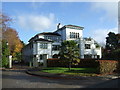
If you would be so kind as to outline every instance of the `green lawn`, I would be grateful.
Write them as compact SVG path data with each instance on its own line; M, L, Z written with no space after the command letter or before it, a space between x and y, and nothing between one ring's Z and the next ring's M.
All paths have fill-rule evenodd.
M67 69L69 68L55 67L47 67L49 68L44 68L44 69L40 71L50 73L63 74L76 75L81 76L96 76L96 73L97 69L95 68L71 68L71 70Z

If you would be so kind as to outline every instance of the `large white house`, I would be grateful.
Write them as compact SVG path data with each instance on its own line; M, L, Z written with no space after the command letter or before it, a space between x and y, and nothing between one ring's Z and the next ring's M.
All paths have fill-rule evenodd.
M23 48L22 52L23 56L23 60L26 62L32 63L32 65L36 67L38 66L38 62L44 63L42 64L46 67L47 64L46 61L48 58L57 58L57 57L59 53L61 42L63 42L65 40L73 40L77 42L79 47L80 54L80 58L97 58L95 59L101 58L101 48L95 40L91 38L83 38L83 34L82 34L84 27L82 27L74 25L66 25L60 28L60 24L58 24L57 29L56 31L52 32L46 32L40 33L36 35L29 40L29 44L28 44Z

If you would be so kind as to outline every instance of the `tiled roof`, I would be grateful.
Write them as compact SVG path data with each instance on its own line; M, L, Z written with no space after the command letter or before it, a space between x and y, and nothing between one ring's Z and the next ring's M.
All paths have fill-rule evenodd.
M74 29L83 30L85 28L83 27L78 26L74 25L66 25L62 27L57 30L63 30L65 28L69 28Z
M38 38L40 39L36 39L32 41L42 41L53 42L50 40L44 39L42 38Z
M37 34L38 35L50 35L61 36L60 34L51 32L45 32Z
M52 32L42 32L44 33L40 33L31 38L28 42L29 42L34 39L34 38L39 36L40 35L51 35L58 36L62 36L60 34Z
M80 28L80 29L85 27L82 27L74 25L65 25L65 27L73 27Z

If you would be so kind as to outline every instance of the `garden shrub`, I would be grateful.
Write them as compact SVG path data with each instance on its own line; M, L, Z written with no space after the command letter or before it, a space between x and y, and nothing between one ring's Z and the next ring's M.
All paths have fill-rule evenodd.
M103 74L112 73L118 69L118 61L116 60L96 60L99 62L98 71L99 73Z

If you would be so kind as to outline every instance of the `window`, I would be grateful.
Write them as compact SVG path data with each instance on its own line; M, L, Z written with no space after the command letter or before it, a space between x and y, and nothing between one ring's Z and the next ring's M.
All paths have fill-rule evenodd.
M47 49L48 48L48 44L46 43L41 43L40 46L41 49Z
M72 33L70 31L70 38L72 38Z
M60 46L58 45L53 45L52 48L52 50L59 50Z
M79 38L79 33L77 33L77 38Z
M79 38L79 33L71 32L70 33L70 38Z
M51 57L55 58L58 58L58 54L55 54Z
M56 38L55 38L58 43L60 39L59 37L58 37Z
M43 55L40 55L40 60L44 59L43 58Z
M75 33L73 33L73 38L75 38Z
M78 48L80 48L80 44L78 44Z
M88 58L86 59L92 58L92 55L91 54L88 54L84 55L84 58Z
M97 59L101 58L99 57L101 56L97 55Z
M90 49L90 44L85 44L85 49Z
M79 32L78 34L78 39L79 37Z
M75 33L75 38L77 38L77 33Z

